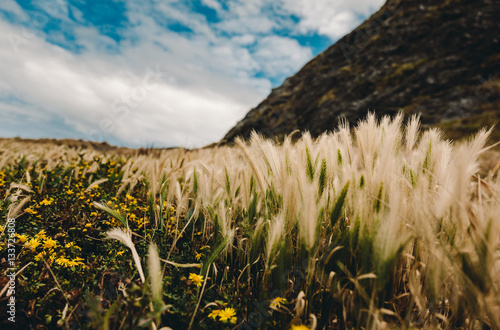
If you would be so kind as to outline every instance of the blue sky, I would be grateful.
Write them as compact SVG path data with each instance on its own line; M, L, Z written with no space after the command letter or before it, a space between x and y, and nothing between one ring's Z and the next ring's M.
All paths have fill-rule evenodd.
M149 146L162 147L181 146L190 148L203 146L218 140L287 77L294 74L311 59L358 25L382 6L385 0L194 0L188 1L156 0L1 0L0 8L0 136L32 138L70 138L108 142L116 145L134 147Z

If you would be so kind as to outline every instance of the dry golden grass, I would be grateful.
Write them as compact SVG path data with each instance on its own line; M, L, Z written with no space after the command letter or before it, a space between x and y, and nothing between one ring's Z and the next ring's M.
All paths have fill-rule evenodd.
M94 150L73 149L45 144L25 144L14 141L0 141L0 168L19 161L24 157L31 164L43 159L49 168L55 164L72 164L82 152L90 161L95 156L126 158L118 194L124 194L146 180L155 217L149 221L152 227L160 227L163 220L162 205L165 200L184 211L192 210L190 221L203 221L203 238L220 247L218 254L202 271L211 269L213 279L217 277L217 269L232 268L239 276L237 280L270 293L269 287L277 287L297 298L294 320L315 320L320 328L332 323L330 316L335 314L337 325L379 328L390 326L438 328L500 328L500 197L499 152L483 150L489 133L483 130L466 143L451 143L443 139L439 130L430 130L420 133L418 117L403 126L402 117L377 119L371 115L354 130L342 124L334 134L326 134L314 140L307 134L294 144L288 137L280 146L255 134L249 142L238 140L235 147L226 146L188 151L181 149L158 151L154 154L136 155L103 154ZM280 283L276 279L290 271L291 267L303 265L304 257L307 262L302 270L308 279L299 289L291 290L288 281ZM263 259L263 273L250 269ZM158 267L153 261L150 266L158 278Z

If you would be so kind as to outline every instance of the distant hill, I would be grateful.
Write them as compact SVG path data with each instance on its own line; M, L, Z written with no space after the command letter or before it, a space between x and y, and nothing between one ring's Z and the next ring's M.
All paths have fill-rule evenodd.
M111 145L106 142L85 141L80 139L79 140L73 139L51 139L47 138L35 139L26 139L17 137L15 138L0 138L0 153L2 144L17 144L23 147L32 144L36 145L59 146L65 146L76 149L89 149L104 153L111 153L125 156L130 155L158 155L165 150L177 149L175 148L138 148L138 149L123 147L119 147Z
M500 119L500 0L418 0L389 0L381 9L353 31L308 63L295 75L287 79L281 87L275 88L269 96L227 133L223 142L233 141L236 136L249 137L252 129L268 137L281 138L295 130L309 130L314 137L336 127L340 119L346 118L352 125L372 110L379 115L392 115L402 110L406 116L420 112L423 127L437 126L445 129L448 137L457 139L475 131L483 125L491 126ZM500 127L494 131L494 139L500 140Z

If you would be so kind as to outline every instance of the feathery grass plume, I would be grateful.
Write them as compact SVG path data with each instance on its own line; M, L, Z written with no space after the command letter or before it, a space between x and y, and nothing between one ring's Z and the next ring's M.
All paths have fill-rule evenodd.
M93 182L86 188L85 192L89 192L90 191L95 187L101 184L102 183L106 182L110 179L106 178L102 178L104 179L97 180Z
M319 177L318 182L318 197L319 199L322 195L326 187L327 183L327 164L326 159L322 159Z
M128 228L128 225L126 216L120 213L106 205L102 203L97 202L93 202L93 205L97 208L103 211L104 211L116 219L120 221L122 225L126 228Z
M125 229L119 228L114 228L106 232L106 239L115 239L121 242L131 250L133 258L140 276L142 282L145 283L145 278L142 267L140 258L134 245L132 241L131 236Z
M199 198L201 203L205 206L213 206L218 204L222 198L224 191L224 186L217 176L214 170L208 165L203 162L199 162L203 170L199 177Z
M350 185L350 181L347 181L347 182L342 190L338 196L336 200L330 217L331 221L331 224L332 228L333 228L341 216L341 212L344 205L347 193Z
M318 242L318 224L319 206L316 202L316 185L309 181L307 173L297 173L298 186L300 197L300 214L298 222L299 234L301 240L301 244L303 244L307 251L312 254L314 249Z
M298 198L298 190L296 186L296 181L290 176L288 176L283 185L283 206L285 213L285 228L286 234L290 234L294 228L296 224L298 211L300 206L297 202Z
M263 192L267 189L265 189L268 185L264 185L264 179L261 174L261 172L257 166L256 162L254 161L253 157L250 156L249 149L245 143L241 138L237 137L235 141L236 145L242 150L245 156L250 164L257 179L257 181L260 187L262 192ZM250 141L254 141L257 139L259 139L258 135L254 132L252 132L252 140Z
M377 147L380 146L380 142L382 137L382 133L378 127L377 120L374 113L369 113L366 120L360 121L354 132L356 139L357 146L361 156L362 164L369 172L373 169L378 153Z
M232 212L225 207L223 202L220 202L218 210L218 227L226 244L226 246L222 249L225 255L229 250L229 248L233 241L234 240L235 230L231 225L232 221Z
M12 203L10 203L8 209L7 218L17 218L21 213L22 208L26 205L31 198L31 196L28 196L24 198L19 202L17 202L17 195L15 200L11 200Z
M266 267L269 272L273 266L274 259L275 259L278 252L280 243L282 242L285 226L285 217L282 211L277 216L273 217L271 221L269 221L269 228L267 236L266 245Z
M196 199L198 195L198 188L199 184L198 183L198 179L196 171L196 167L194 167L193 170L193 190L194 198Z
M470 161L466 169L466 173L467 177L471 176L479 170L478 161L479 156L486 150L485 145L490 135L493 130L493 126L489 129L482 129L472 137L469 140L466 144L467 152L468 152Z
M420 115L418 114L414 114L409 119L405 128L405 146L407 151L410 152L412 151L416 143L417 143L418 137L420 130Z
M33 193L33 190L26 185L24 184L15 183L11 183L10 188L9 190L14 189L19 189L24 191L28 193Z
M253 149L257 149L260 151L259 155L264 162L266 166L268 175L271 175L276 178L281 178L282 167L279 158L277 147L269 140L265 140L260 136L256 134L252 135L251 145ZM261 166L261 170L265 169Z
M162 295L163 293L162 277L162 273L160 261L156 245L152 243L149 245L148 256L148 265L149 275L151 282L151 288L155 310L159 309L163 303Z

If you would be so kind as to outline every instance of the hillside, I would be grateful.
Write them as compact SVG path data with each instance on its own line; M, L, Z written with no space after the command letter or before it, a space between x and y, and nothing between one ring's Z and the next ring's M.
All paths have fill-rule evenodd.
M500 16L500 2L491 0L401 1L389 0L382 8L361 25L308 63L295 75L287 79L281 87L275 88L269 96L227 133L223 141L233 141L237 135L248 139L253 129L265 136L279 139L295 130L309 130L314 137L337 126L340 119L346 119L354 125L370 111L380 115L393 115L402 110L406 116L420 112L423 128L437 126L445 129L449 138L459 138L475 131L482 125L490 126L500 119L500 78L498 74L500 67L500 26L497 21ZM493 135L493 140L500 140L500 130L496 129Z
M121 147L111 145L106 142L101 142L71 139L52 139L48 138L32 139L18 138L20 137L10 138L0 138L0 153L7 149L11 149L21 151L30 150L33 146L37 146L43 148L54 146L59 146L68 147L69 149L84 150L93 150L97 152L126 156L137 155L159 155L163 150L177 149L175 148L156 148L150 147L133 149L135 148Z

